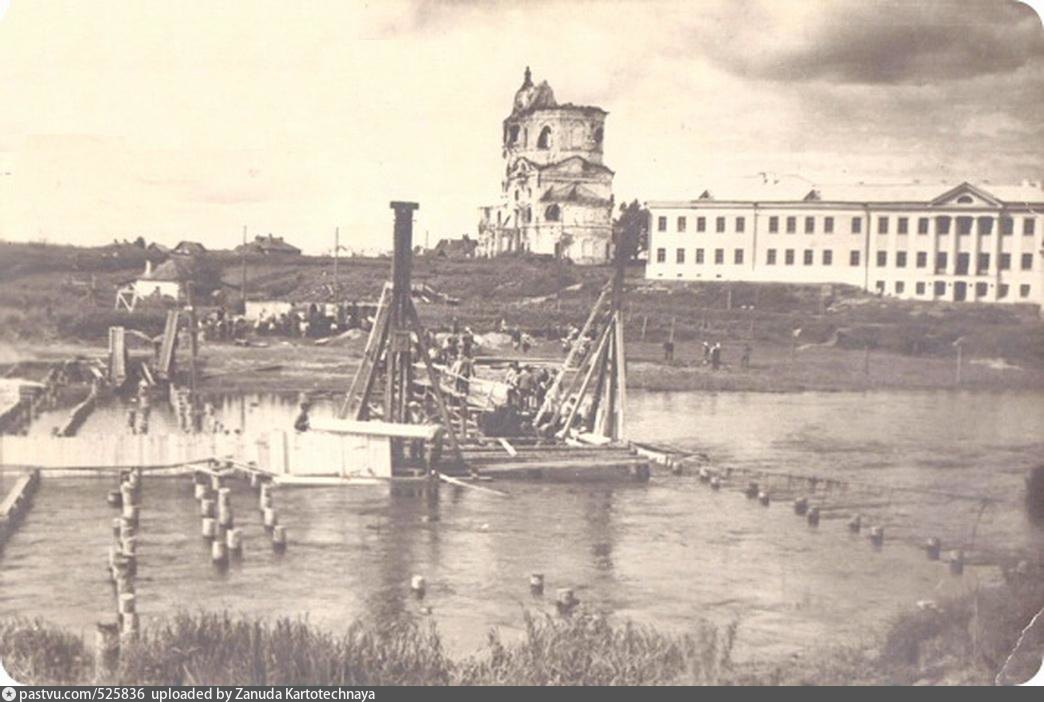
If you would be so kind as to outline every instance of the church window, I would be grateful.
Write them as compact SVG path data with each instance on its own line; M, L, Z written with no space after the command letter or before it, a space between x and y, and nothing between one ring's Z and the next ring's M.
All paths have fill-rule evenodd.
M545 212L545 220L551 222L555 222L559 221L561 215L559 205L553 204L548 206Z
M517 125L511 125L509 128L507 141L508 145L514 145L518 142L520 127Z
M599 127L594 130L594 139L596 144L601 144L603 140L604 136L604 132L602 127Z
M544 126L540 133L537 142L537 149L549 149L551 145L551 128L547 126Z

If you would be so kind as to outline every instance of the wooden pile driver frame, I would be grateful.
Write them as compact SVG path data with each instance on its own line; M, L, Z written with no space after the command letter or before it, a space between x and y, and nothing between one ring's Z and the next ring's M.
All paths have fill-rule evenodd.
M562 426L555 434L560 438L567 436L580 415L579 429L598 435L615 442L624 439L624 413L626 402L626 376L622 303L625 264L618 247L614 257L614 276L602 290L581 331L575 340L546 395L545 399L534 420L534 426L542 426L546 417L550 426L557 427L563 418ZM564 394L562 389L566 376L579 358L579 364ZM593 333L593 343L588 344L587 339Z
M418 423L419 419L409 408L416 401L423 407L423 396L416 394L413 384L415 342L427 373L440 421L445 431L455 458L462 467L464 463L457 435L439 384L438 374L431 361L424 332L411 296L412 232L412 213L419 207L417 203L393 201L389 205L394 211L394 248L391 270L391 282L384 285L363 357L339 414L342 419L366 420L379 418L386 422L403 424ZM405 451L402 440L393 440L393 461ZM376 389L383 374L383 397L377 397Z

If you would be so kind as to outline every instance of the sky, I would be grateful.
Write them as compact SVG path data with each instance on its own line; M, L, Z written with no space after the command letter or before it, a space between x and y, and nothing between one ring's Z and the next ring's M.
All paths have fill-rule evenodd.
M803 177L814 183L913 180L1017 182L1044 177L1044 31L1035 12L1014 0L532 0L526 2L269 0L0 0L0 239L99 244L139 236L169 244L188 238L218 249L238 244L243 233L283 235L309 252L329 251L338 226L342 244L358 250L387 249L391 240L391 200L419 201L415 230L418 243L475 232L479 208L500 198L501 126L528 64L536 81L548 80L558 100L606 108L605 163L615 170L616 201L694 197L722 182L757 178L760 172Z

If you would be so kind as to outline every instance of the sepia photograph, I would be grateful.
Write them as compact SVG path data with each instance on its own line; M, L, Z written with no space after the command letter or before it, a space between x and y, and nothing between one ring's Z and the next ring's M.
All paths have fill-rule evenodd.
M1003 0L0 0L0 685L3 702L42 699L179 701L416 699L427 688L541 687L612 686L1044 686L1044 28L1041 3Z

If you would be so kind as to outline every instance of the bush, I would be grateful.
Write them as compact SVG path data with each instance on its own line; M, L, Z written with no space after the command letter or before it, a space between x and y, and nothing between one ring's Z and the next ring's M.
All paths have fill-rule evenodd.
M92 660L81 639L71 634L52 628L41 621L21 618L0 620L0 660L9 674L16 680L41 685L64 685L77 684L89 680L92 672Z

